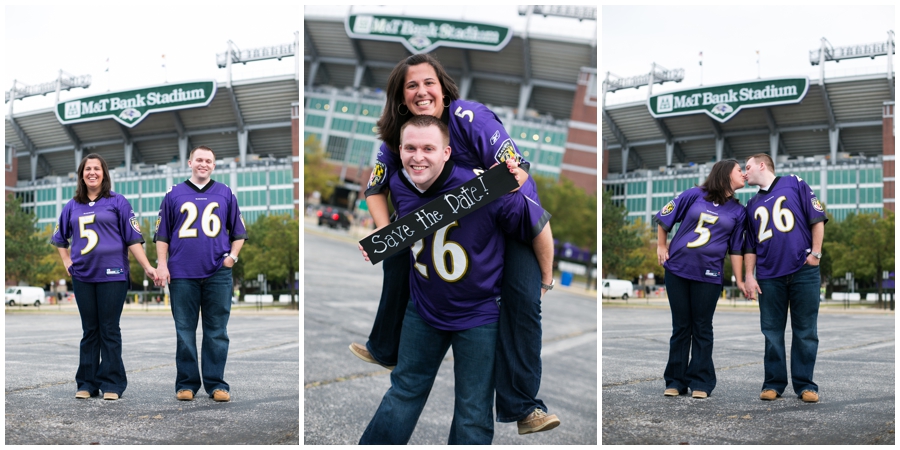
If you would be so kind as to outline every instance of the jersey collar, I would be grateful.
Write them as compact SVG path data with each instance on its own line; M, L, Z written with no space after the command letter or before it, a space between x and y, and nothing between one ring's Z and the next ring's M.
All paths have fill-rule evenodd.
M209 181L202 189L198 187L192 182L188 178L184 183L194 190L199 193L204 193L210 189L211 187L215 182L214 180L210 179Z
M435 181L427 190L423 192L415 186L409 178L404 169L401 172L399 178L404 185L421 198L433 197L440 192L444 184L449 177L455 165L453 160L447 160L441 173Z

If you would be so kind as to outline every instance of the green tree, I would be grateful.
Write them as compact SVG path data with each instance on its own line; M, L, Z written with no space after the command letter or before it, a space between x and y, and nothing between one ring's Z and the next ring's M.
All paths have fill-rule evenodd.
M878 287L879 299L881 299L882 289L881 287L883 272L894 267L894 248L895 240L894 229L895 221L893 212L886 211L884 217L874 213L856 215L851 214L844 220L836 237L839 241L831 241L828 252L833 255L833 270L835 274L853 273L856 280L874 280Z
M144 219L141 225L141 233L144 240L144 250L149 262L154 268L158 266L156 245L153 241L153 230L148 220ZM130 277L132 283L142 286L145 275L144 271L129 249L128 253L129 257ZM148 289L151 289L153 285L153 280L148 280Z
M60 256L57 248L51 244L46 247L47 253L41 257L40 261L42 265L46 265L50 270L42 273L36 274L32 283L34 286L43 286L52 283L56 284L62 279L67 280L67 286L71 286L71 277L67 272ZM38 231L38 235L41 241L49 242L55 229L49 227Z
M274 283L287 283L292 300L295 294L294 284L296 280L295 275L299 270L299 221L287 215L259 216L256 222L248 227L248 234L250 238L241 251L239 264L244 264L243 273L250 279L255 279L260 272L265 275L267 280Z
M620 278L625 278L629 267L639 266L644 262L643 258L637 250L641 247L646 245L642 240L637 226L629 224L626 218L627 212L626 208L616 205L612 200L612 194L605 190L602 194L601 210L602 214L602 277L606 278L611 275L615 275Z
M664 268L658 264L656 252L657 235L655 225L651 222L652 226L643 224L639 218L635 224L626 224L626 228L637 235L639 240L640 245L635 246L631 251L627 253L628 259L633 264L622 268L617 275L623 279L634 279L640 276L645 280L649 273L653 273L658 285L663 283Z
M340 177L332 173L329 166L325 161L326 155L318 139L314 135L309 135L304 142L304 195L308 195L315 191L319 192L324 202L331 197L335 187L340 181Z
M50 253L55 251L47 238L42 236L36 228L37 218L32 212L27 212L21 208L21 202L12 195L7 195L6 203L5 256L5 264L6 282L10 285L16 285L22 282L33 284L39 283L39 278L51 272L54 264L48 262L45 258Z
M580 247L596 251L597 247L597 194L589 195L582 189L574 185L571 180L563 179L558 182L546 177L534 175L542 207L552 215L550 220L553 236L558 242L570 242Z

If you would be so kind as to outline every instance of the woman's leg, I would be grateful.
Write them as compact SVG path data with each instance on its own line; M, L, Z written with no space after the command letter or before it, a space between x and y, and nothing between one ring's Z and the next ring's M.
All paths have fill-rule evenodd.
M691 358L687 371L687 377L691 390L703 391L710 395L716 385L716 377L714 365L712 358L713 350L713 317L722 289L722 285L716 284L691 281L691 337L692 341Z
M122 356L122 339L120 327L120 320L127 291L127 281L96 283L100 339L101 369L99 374L100 388L104 393L117 393L120 397L127 387L127 379Z
M691 320L692 314L690 285L691 281L680 277L667 270L665 274L665 282L672 318L672 325L673 331L670 340L668 361L664 372L665 388L670 389L676 389L681 393L685 393L689 385L687 374L691 343Z
M366 347L373 358L383 365L388 366L396 366L398 359L398 351L403 320L410 296L410 254L409 250L403 250L382 261L384 276L381 297L373 326Z
M99 311L97 300L96 283L85 283L73 279L73 288L82 325L83 333L79 349L79 364L76 374L76 390L81 391L87 391L93 396L99 395L100 382L98 378L100 367L101 350L100 343L100 322L98 317Z

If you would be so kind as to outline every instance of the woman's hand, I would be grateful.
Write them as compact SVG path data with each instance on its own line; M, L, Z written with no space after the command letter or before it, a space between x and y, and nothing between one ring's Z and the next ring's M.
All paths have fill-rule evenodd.
M657 250L658 262L661 266L662 265L669 259L669 254L668 249L667 247L662 245L658 245Z

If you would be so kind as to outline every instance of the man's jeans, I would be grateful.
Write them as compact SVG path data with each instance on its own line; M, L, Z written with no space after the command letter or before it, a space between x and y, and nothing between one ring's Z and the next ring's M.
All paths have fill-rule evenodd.
M127 386L127 379L122 356L122 338L120 328L120 319L127 292L127 281L94 283L72 280L75 297L82 323L83 335L80 345L79 365L76 374L77 390L85 390L95 397L100 389L105 393L115 393L121 396Z
M781 394L787 386L786 352L784 339L788 310L790 311L792 334L791 363L791 379L794 390L798 396L807 390L818 392L818 386L812 381L818 346L817 325L817 318L819 307L820 271L818 266L805 265L793 274L771 279L757 280L762 292L759 297L761 330L765 337L765 354L764 358L765 378L762 389L772 389Z
M216 390L230 391L230 387L224 380L224 372L229 346L229 339L226 329L230 314L232 291L232 269L223 266L214 274L208 278L194 279L172 279L169 285L172 309L177 335L176 364L177 372L175 391L188 390L195 394L201 389L201 373L198 367L196 332L199 317L202 312L202 385L210 396Z
M454 413L447 444L491 444L493 436L493 419L492 415L494 380L493 373L497 331L497 322L462 331L443 331L431 327L418 315L413 301L409 301L401 335L398 364L391 374L391 386L361 438L359 444L407 444L412 434L429 395L439 368L448 348L453 347L454 385L455 394Z

